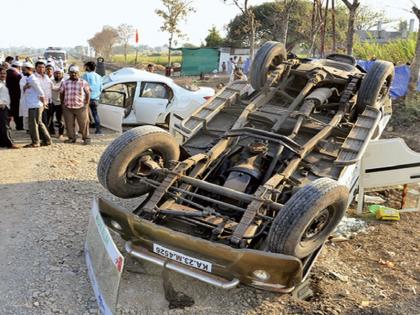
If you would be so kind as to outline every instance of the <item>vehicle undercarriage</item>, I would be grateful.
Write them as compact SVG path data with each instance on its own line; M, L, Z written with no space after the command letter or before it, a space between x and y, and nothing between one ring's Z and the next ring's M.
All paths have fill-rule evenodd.
M155 254L174 260L155 248L157 243L214 263L213 274L229 279L238 278L244 283L274 291L289 290L306 276L328 235L334 230L348 208L350 187L342 180L351 165L355 165L360 159L370 139L379 135L378 124L391 104L388 94L393 75L393 65L379 60L367 74L357 67L352 56L333 55L326 59L316 60L288 59L284 47L278 43L268 42L260 48L253 62L250 79L254 91L249 94L249 84L244 81L235 81L219 92L189 117L174 124L175 131L184 138L181 147L170 134L154 126L144 126L130 130L114 141L102 156L98 169L99 181L114 195L124 198L147 196L132 214L118 217L110 207L103 211L104 220L125 239ZM246 267L235 264L242 256L251 257ZM260 266L261 259L265 259L278 267ZM111 221L117 221L122 229L115 228Z

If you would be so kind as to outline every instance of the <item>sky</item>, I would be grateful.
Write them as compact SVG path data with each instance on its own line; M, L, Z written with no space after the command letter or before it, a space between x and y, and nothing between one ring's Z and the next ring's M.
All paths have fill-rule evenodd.
M15 46L23 46L40 48L50 46L72 47L78 45L87 45L87 39L91 38L97 32L101 30L103 25L110 25L115 27L123 23L132 25L139 30L141 44L152 46L160 46L167 43L167 35L159 30L162 19L155 14L155 10L161 7L161 0L72 0L68 1L52 0L19 0L20 11L11 10L7 13L2 14L2 30L0 38L0 47L5 48ZM224 4L223 0L193 0L196 10L181 27L188 36L187 42L199 44L203 41L213 24L219 31L223 31L228 23L239 11L235 6ZM367 5L376 10L384 10L387 16L394 19L409 19L415 16L409 12L412 5L411 0L361 0L362 5ZM259 4L266 1L262 0L250 0L250 4ZM420 0L415 0L419 6Z

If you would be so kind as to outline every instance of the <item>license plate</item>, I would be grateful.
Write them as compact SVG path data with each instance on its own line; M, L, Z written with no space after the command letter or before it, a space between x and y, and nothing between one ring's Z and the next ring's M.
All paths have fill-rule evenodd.
M175 261L194 268L202 270L207 272L211 272L212 268L212 264L208 262L191 257L173 250L169 249L157 244L153 244L153 252L159 255Z
M85 245L85 257L88 273L99 308L100 314L105 315L110 315L114 314L117 305L119 286L124 264L124 258L113 241L112 237L100 214L97 201L94 200L91 213Z

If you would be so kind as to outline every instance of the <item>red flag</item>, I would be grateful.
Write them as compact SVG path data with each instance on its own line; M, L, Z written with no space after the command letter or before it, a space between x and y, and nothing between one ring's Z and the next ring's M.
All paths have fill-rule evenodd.
M135 39L136 44L140 43L139 42L139 37L138 30L136 30L136 34Z

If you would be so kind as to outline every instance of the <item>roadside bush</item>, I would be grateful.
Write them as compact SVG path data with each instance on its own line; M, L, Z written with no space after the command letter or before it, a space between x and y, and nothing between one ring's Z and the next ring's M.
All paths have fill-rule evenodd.
M411 35L409 39L401 39L393 40L389 42L385 43L371 42L356 42L354 49L354 56L359 59L368 60L375 56L378 59L386 60L392 62L396 64L404 64L408 62L412 63L411 62L415 53L416 39Z

